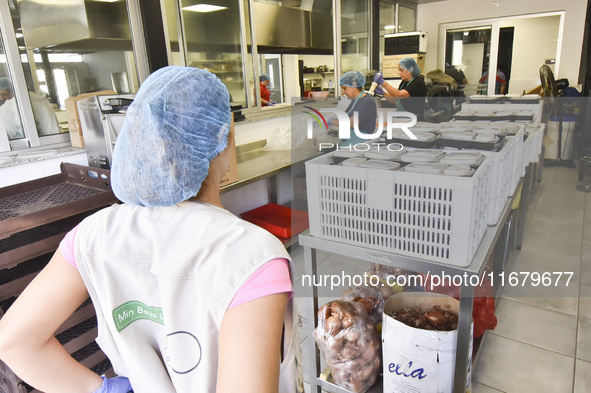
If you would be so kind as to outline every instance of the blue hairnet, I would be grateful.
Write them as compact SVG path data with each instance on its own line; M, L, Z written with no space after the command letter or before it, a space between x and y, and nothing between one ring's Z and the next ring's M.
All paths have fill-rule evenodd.
M261 82L268 81L270 80L270 78L267 74L263 74L259 76L260 83Z
M363 88L366 82L366 77L361 72L355 71L348 71L340 77L339 85L344 86L355 88Z
M410 72L411 72L412 76L414 77L420 74L420 69L415 60L409 57L402 59L399 63L399 67Z
M12 91L12 84L10 78L6 77L1 77L0 80L0 90L8 90Z
M207 71L191 67L168 66L160 69L149 76L141 86L125 117L121 131L116 140L111 171L112 188L118 199L130 205L143 206L173 206L196 195L208 173L210 161L226 148L231 119L228 89L216 76Z

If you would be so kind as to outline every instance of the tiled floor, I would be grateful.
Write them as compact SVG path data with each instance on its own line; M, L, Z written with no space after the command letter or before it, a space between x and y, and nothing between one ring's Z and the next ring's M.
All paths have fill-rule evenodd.
M544 167L541 181L534 184L528 211L522 249L516 252L508 268L514 272L574 272L568 286L564 275L556 287L521 288L507 285L497 306L498 326L484 337L472 378L472 393L537 393L541 392L564 393L570 392L585 393L591 392L591 195L576 190L578 171L563 166ZM319 253L318 260L319 274L344 270L350 274L363 272L365 267L342 257ZM292 247L292 253L295 263L296 305L304 318L306 302L297 292L303 271L302 247ZM310 339L305 318L302 323L301 334L303 341ZM305 380L309 380L307 370L304 363ZM587 175L584 180L591 181L591 176Z

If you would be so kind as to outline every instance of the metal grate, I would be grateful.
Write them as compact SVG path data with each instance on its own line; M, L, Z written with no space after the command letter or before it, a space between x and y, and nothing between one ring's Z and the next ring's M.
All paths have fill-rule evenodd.
M49 253L29 260L19 264L12 268L8 269L4 269L0 270L0 285L6 284L35 272L42 270L47 264L52 257L53 253Z
M73 358L79 362L95 353L99 351L101 351L100 348L96 342L92 342L90 343L79 350L71 354Z
M97 323L96 316L94 316L70 328L55 336L56 338L62 345L73 340L74 339L91 330L96 327L97 327Z
M70 183L60 183L58 184L42 188L0 199L0 220L3 220L29 214L53 207L100 194L105 191L90 188Z

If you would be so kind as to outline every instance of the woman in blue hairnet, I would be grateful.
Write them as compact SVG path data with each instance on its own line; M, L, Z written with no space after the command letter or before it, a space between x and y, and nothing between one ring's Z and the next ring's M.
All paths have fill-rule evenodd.
M398 110L414 113L419 121L424 119L425 99L427 93L427 89L419 67L414 59L408 57L400 61L398 70L401 80L401 82L398 88L390 85L383 77L383 73L379 72L375 74L374 81L386 91L384 95L390 102L390 99L395 100Z
M113 192L124 203L104 209L83 220L64 240L49 263L15 302L0 321L0 357L24 381L44 392L118 393L133 390L137 393L170 392L214 392L295 392L295 363L292 344L290 260L284 246L268 232L236 217L222 207L219 192L220 179L226 174L229 162L227 143L231 120L228 90L213 74L196 68L171 66L160 69L146 79L129 109L115 147L111 174ZM99 345L109 358L118 377L112 378L101 377L73 359L54 337L55 331L89 296L92 300L97 316Z
M377 106L372 96L366 93L363 89L367 78L361 72L355 71L347 71L340 79L339 84L344 95L351 101L345 111L349 119L351 131L351 138L346 141L352 144L368 142L368 140L355 134L354 130L355 126L363 134L373 134L376 128L377 110ZM334 124L339 124L338 119L334 119ZM358 122L357 126L355 122L356 117Z

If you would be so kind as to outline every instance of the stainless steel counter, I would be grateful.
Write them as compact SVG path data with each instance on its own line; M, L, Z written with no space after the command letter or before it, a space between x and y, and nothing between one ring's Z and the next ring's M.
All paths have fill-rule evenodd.
M318 147L313 141L294 149L277 151L269 151L265 150L266 141L258 141L250 144L237 147L238 171L239 181L223 186L221 190L222 193L234 190L248 184L265 179L271 179L277 174L290 169L293 165L304 162L312 158L321 154Z

